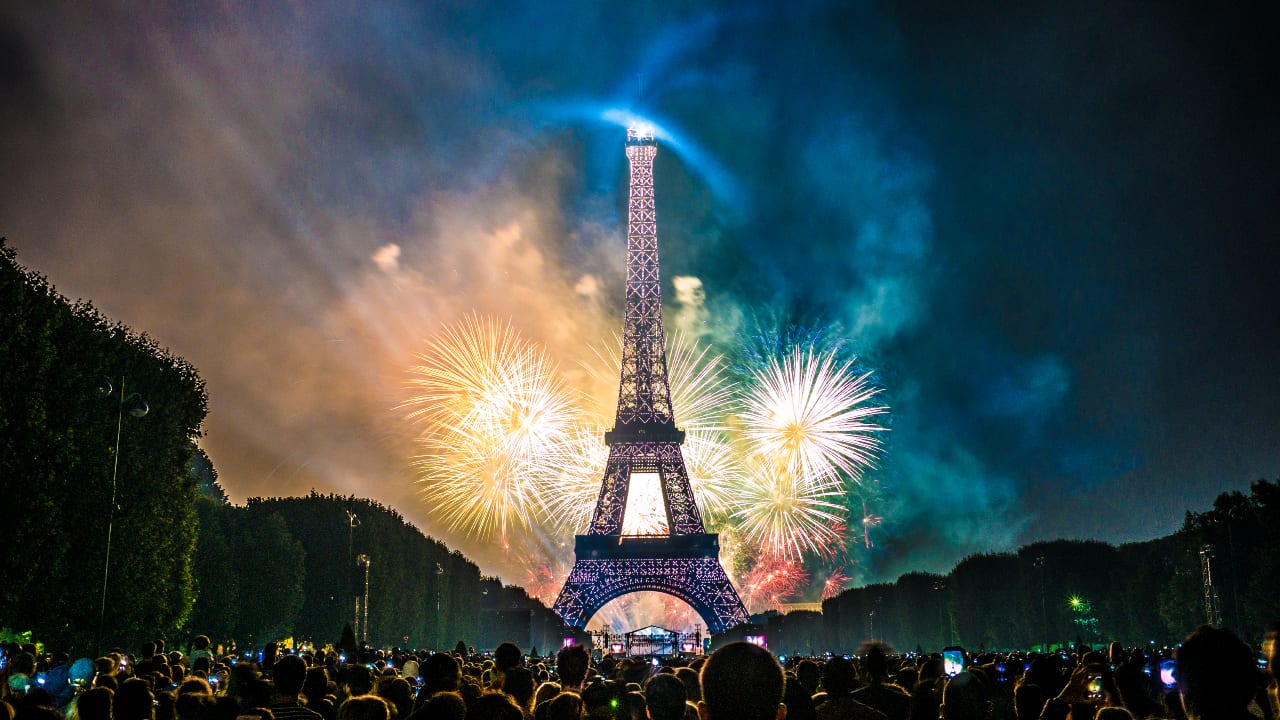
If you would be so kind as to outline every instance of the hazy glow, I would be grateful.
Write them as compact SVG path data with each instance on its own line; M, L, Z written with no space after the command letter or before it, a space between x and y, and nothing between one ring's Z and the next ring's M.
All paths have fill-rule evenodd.
M623 596L607 603L586 623L589 630L605 629L614 632L629 631L653 624L667 629L692 631L697 625L705 634L705 625L694 609L682 600L663 593L644 591Z
M622 535L666 535L669 531L668 521L662 495L660 477L657 473L645 473L633 472L630 477L627 500L623 518Z

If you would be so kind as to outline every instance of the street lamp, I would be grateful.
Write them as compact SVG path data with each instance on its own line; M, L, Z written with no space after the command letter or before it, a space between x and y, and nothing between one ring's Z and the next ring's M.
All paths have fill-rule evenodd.
M110 379L104 377L98 389L99 393L102 397L111 397L115 395L118 399L117 429L113 454L112 484L105 552L97 647L97 653L101 653L109 576L110 558L117 493L118 463L123 417L127 409L131 417L144 417L149 411L149 407L137 392L125 395L125 377L121 376L119 393L116 392Z
M367 644L368 640L367 626L368 622L369 584L369 580L371 560L368 555L363 553L356 557L356 564L364 569L364 581L363 598L360 604L362 612L360 613L359 622L361 637L360 639L363 644Z
M441 651L443 640L443 619L441 615L441 598L444 569L440 563L436 563L436 570L437 582L436 589L437 609L435 650Z
M1045 556L1041 555L1033 558L1033 566L1039 570L1040 590L1042 609L1042 629L1045 639L1044 651L1048 653L1049 643L1048 638L1049 634L1048 627L1046 598L1045 593L1045 577L1044 573L1045 561Z
M352 586L352 574L350 570L354 558L353 545L354 529L361 525L357 514L349 509L345 510L348 520L348 549L347 562L342 566L346 568L344 572L345 578L345 595L346 601L351 602L355 597L352 623L353 633L358 633L360 623L359 616L359 593L355 592Z

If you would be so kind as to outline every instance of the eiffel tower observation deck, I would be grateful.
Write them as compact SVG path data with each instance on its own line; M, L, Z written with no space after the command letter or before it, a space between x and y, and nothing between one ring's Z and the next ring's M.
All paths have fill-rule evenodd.
M586 534L575 536L575 564L553 608L567 625L582 628L608 601L638 591L657 591L681 598L698 613L713 634L747 621L747 612L719 561L718 535L706 532L691 486L681 449L685 433L676 427L672 407L661 306L661 292L653 168L658 146L652 134L634 129L627 130L626 149L630 170L627 245L627 265L619 396L614 428L604 434L609 456L598 501ZM666 521L663 534L625 535L623 522L633 473L657 474Z

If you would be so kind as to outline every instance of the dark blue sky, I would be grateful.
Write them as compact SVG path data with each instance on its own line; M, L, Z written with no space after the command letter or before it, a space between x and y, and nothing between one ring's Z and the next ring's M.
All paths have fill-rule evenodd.
M29 2L0 8L0 229L25 263L193 361L209 381L212 409L205 444L233 498L319 490L374 495L416 521L407 433L390 410L402 393L403 370L432 328L471 308L510 316L527 333L554 346L573 327L611 327L625 181L619 119L630 113L654 120L666 134L656 167L664 277L697 276L706 292L706 337L728 346L750 315L777 313L838 334L876 371L895 414L882 470L884 531L865 577L947 568L965 554L1059 536L1128 541L1167 533L1222 491L1280 475L1280 274L1275 3L1185 3L761 3L307 3L184 9L153 4ZM600 307L566 306L584 274L603 283Z

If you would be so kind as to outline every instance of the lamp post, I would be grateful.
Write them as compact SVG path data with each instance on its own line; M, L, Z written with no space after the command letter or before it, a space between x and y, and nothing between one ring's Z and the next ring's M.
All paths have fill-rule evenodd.
M354 561L353 541L355 528L359 527L360 522L357 514L349 509L345 510L348 519L348 548L347 561L343 564L345 581L345 602L353 602L354 606L352 622L353 634L358 633L359 625L359 593L355 592L352 586L352 576L351 567Z
M113 457L112 480L105 551L97 645L97 653L101 654L109 577L110 559L118 483L118 461L123 419L128 404L128 413L133 417L144 417L149 411L149 407L137 392L125 395L125 377L122 375L118 394L114 389L110 378L104 378L98 389L101 396L110 398L114 393L118 398L118 408L117 425Z
M364 569L364 585L362 602L360 602L361 612L358 617L360 629L360 640L362 644L367 644L368 640L368 633L367 629L368 619L369 585L369 581L371 560L368 555L363 553L356 557L356 564Z
M1049 633L1048 629L1047 610L1045 590L1045 578L1044 574L1045 556L1041 555L1033 558L1033 566L1038 569L1039 573L1041 602L1042 608L1042 627L1045 639L1045 645L1044 649L1047 653L1049 645L1048 637Z
M436 574L437 578L436 591L437 608L435 649L439 652L442 648L443 638L443 619L441 613L441 603L442 589L444 570L440 563L436 563Z
M1234 554L1233 526L1234 522L1242 511L1242 505L1233 505L1227 513L1228 546L1230 567L1232 579L1232 594L1235 620L1234 629L1238 633L1242 631L1240 601L1238 586L1238 576Z

